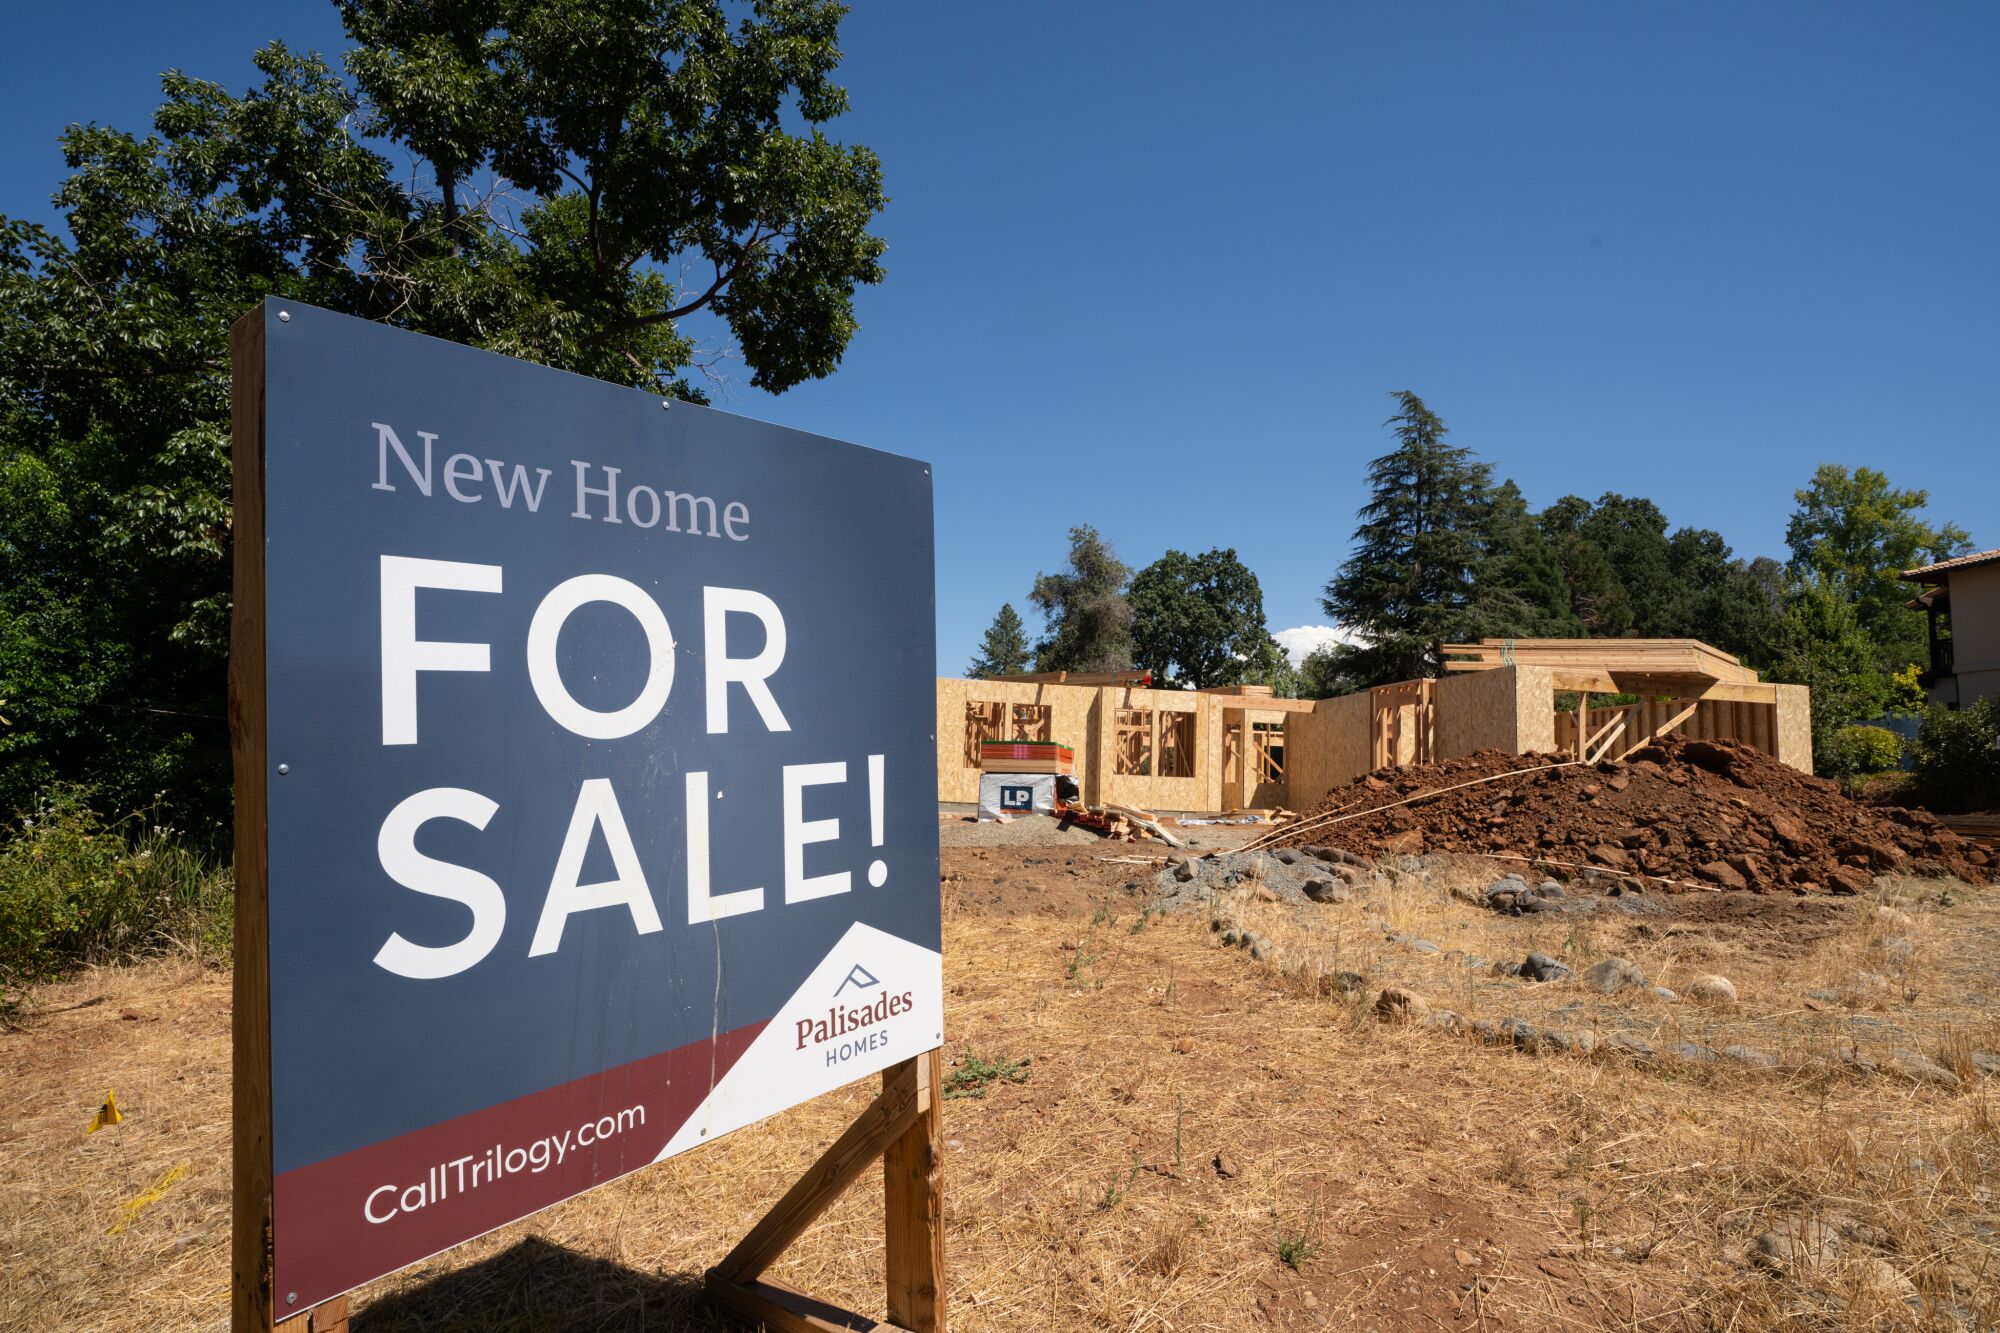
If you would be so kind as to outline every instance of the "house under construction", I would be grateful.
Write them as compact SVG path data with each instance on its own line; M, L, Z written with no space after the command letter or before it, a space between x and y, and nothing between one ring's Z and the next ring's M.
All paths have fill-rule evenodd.
M1262 686L1190 690L1149 688L1140 674L1050 673L976 681L942 677L937 684L937 754L940 801L971 803L977 799L982 740L1051 740L1074 748L1076 778L1086 802L1186 813L1311 806L1331 790L1375 768L1448 760L1480 749L1570 753L1593 760L1618 760L1665 734L1740 741L1803 771L1811 772L1810 697L1806 687L1763 683L1734 657L1697 640L1491 640L1445 647L1447 674L1318 701L1278 699ZM1592 696L1640 695L1638 703L1592 704ZM1557 694L1576 695L1576 708L1557 711Z

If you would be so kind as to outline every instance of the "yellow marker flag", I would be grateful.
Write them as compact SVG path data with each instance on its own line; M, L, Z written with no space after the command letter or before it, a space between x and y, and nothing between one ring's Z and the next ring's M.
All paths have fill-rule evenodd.
M85 1131L86 1135L94 1133L103 1128L120 1123L123 1118L117 1107L114 1090L108 1090L104 1102L87 1126Z

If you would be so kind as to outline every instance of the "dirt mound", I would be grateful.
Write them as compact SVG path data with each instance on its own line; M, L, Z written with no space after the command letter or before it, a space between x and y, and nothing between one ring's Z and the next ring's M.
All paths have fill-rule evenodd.
M1430 852L1504 853L1734 889L1863 892L1874 873L1892 870L1985 882L1995 875L1994 856L1920 811L1869 807L1846 798L1835 783L1797 772L1757 750L1726 742L1669 738L1640 750L1624 763L1578 764L1571 757L1482 751L1441 764L1379 770L1334 791L1281 843L1341 848L1365 854ZM1339 813L1350 817L1311 828L1313 817ZM1440 793L1405 805L1411 796Z

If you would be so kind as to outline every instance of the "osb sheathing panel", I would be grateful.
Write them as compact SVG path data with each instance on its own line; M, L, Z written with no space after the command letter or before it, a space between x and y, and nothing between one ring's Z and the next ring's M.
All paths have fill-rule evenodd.
M1305 811L1323 799L1329 791L1362 775L1368 769L1370 710L1368 696L1364 693L1319 701L1310 713L1288 713L1286 740L1287 805L1296 810Z
M1522 753L1544 753L1555 750L1555 731L1553 674L1550 669L1536 666L1518 666L1514 668L1517 728L1516 749Z
M1086 800L1094 804L1115 803L1159 811L1217 812L1222 800L1222 739L1220 717L1225 704L1240 705L1243 700L1183 691L1013 682L990 682L940 677L937 682L937 753L940 801L976 802L979 770L964 763L966 702L1038 703L1052 707L1050 738L1075 750L1075 775ZM1195 715L1195 774L1188 779L1115 774L1116 712L1120 709L1190 712ZM1248 716L1257 721L1283 721L1287 713L1251 709Z
M1776 720L1776 757L1781 761L1807 774L1813 771L1810 688L1798 685L1777 685L1777 698L1774 708Z
M1517 666L1446 676L1436 682L1436 756L1443 761L1488 748L1519 753L1549 751L1555 748L1554 698L1551 671L1542 667Z
M1071 747L1075 754L1077 780L1087 792L1089 771L1093 763L1091 713L1098 691L1095 687L1031 683L970 681L952 678L937 679L936 754L940 801L972 803L977 801L979 769L967 765L965 755L965 708L967 701L1039 704L1051 707L1050 740Z

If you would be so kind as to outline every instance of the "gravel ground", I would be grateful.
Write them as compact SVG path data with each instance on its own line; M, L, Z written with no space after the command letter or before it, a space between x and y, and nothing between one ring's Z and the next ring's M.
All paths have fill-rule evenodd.
M1064 829L1057 819L1043 815L1026 815L1008 821L979 823L970 816L940 815L940 842L943 847L1059 846L1090 844L1114 849L1127 845L1111 842L1092 830L1073 826Z

